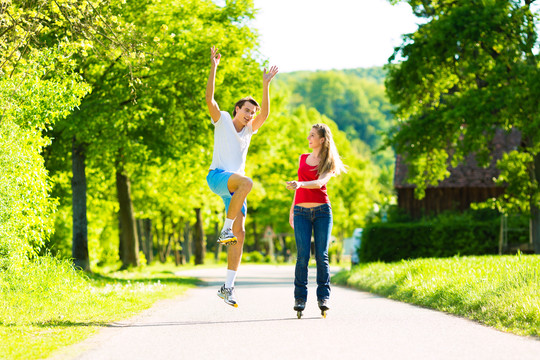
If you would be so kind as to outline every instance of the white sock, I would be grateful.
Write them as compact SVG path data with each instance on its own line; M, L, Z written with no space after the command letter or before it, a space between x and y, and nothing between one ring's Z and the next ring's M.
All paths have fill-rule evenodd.
M226 229L232 229L233 223L234 223L234 219L232 219L226 218L223 226L222 231Z
M225 284L225 288L230 288L234 287L234 284L236 276L237 271L227 269L227 275Z

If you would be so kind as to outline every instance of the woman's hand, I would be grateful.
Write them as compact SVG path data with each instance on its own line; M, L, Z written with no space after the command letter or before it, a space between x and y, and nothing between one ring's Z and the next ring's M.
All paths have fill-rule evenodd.
M286 183L286 188L290 190L295 190L299 188L300 186L299 182L297 181L289 181L287 182Z
M294 214L291 210L289 218L289 223L293 230L294 228Z

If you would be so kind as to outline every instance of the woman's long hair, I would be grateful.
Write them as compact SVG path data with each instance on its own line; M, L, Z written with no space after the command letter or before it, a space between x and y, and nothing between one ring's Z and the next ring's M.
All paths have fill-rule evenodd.
M346 165L344 165L336 148L330 128L325 124L314 124L312 128L316 130L319 136L326 140L322 143L322 147L319 154L320 161L317 169L318 175L326 174L330 172L334 174L334 175L338 175L342 172L347 172Z

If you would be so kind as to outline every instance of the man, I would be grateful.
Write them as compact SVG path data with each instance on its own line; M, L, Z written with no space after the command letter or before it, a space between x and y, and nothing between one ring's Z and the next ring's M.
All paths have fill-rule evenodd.
M267 74L266 67L263 72L263 97L261 106L251 97L244 98L237 102L234 109L232 119L228 112L221 111L214 97L216 71L222 56L214 45L211 49L211 68L206 91L206 101L215 130L213 158L207 178L208 185L213 192L222 197L226 210L226 219L217 242L220 244L229 245L227 275L225 283L218 292L218 296L224 299L225 303L235 307L238 307L234 293L234 284L242 253L245 234L244 224L247 211L246 197L251 190L253 183L251 179L245 176L245 166L247 153L251 138L265 122L270 112L269 84L279 70L276 66L272 66ZM255 114L260 110L259 115Z

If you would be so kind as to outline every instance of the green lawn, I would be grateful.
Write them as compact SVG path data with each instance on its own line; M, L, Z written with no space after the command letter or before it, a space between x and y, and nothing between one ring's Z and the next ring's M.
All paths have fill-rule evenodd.
M331 279L334 283L348 286L382 295L389 298L435 309L472 319L501 330L521 335L540 336L540 256L534 255L459 257L440 259L419 259L394 263L372 263L356 266L350 271L342 271Z
M102 326L110 322L127 318L149 307L158 300L181 294L196 284L196 279L177 278L172 271L176 269L172 266L155 265L129 272L106 272L99 274L87 275L73 271L69 264L48 258L43 258L36 262L24 265L19 268L0 271L0 359L34 359L46 357L59 348L76 343L94 333Z

